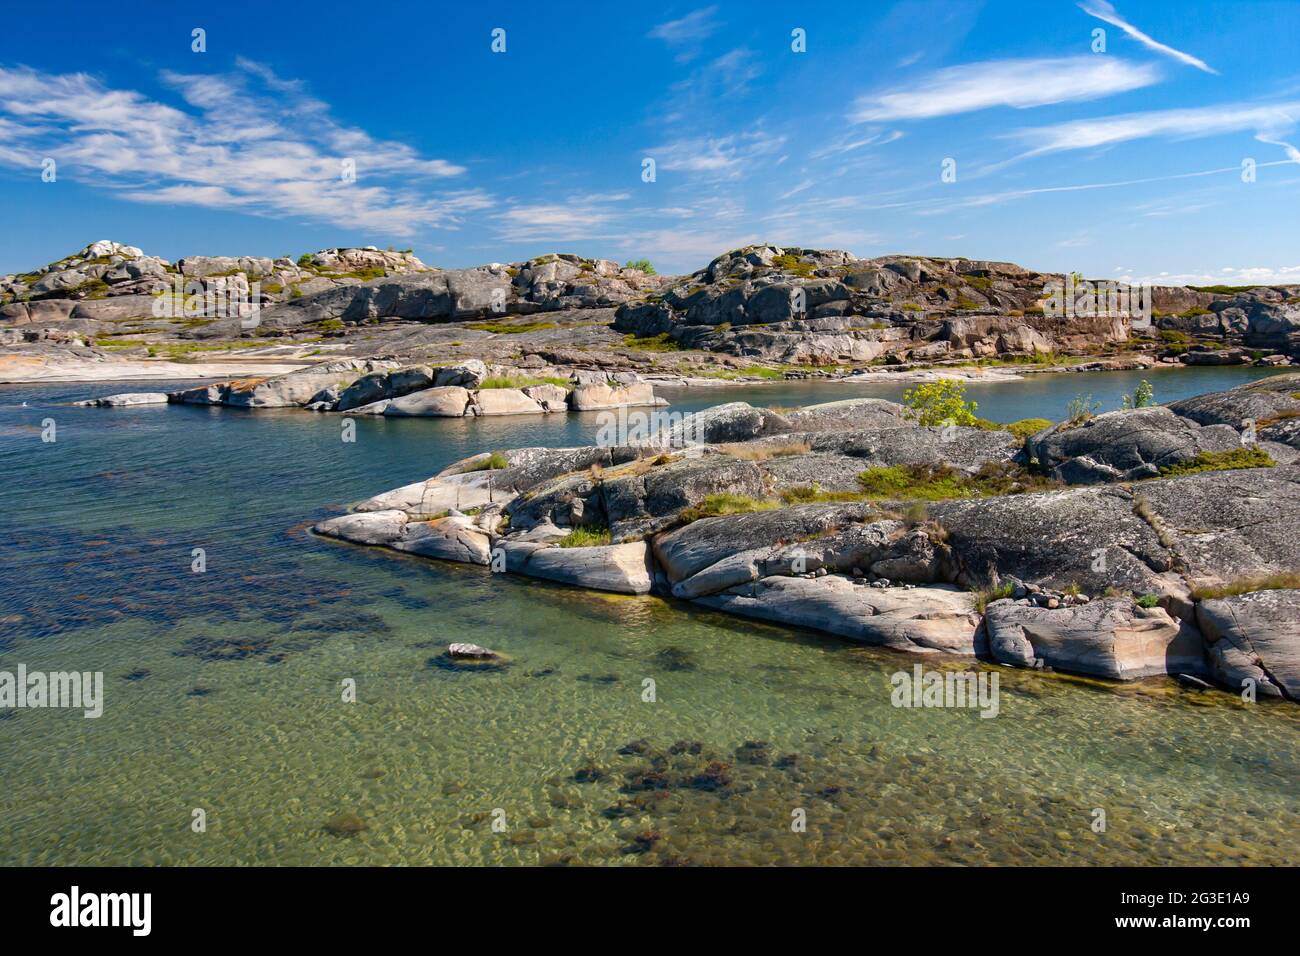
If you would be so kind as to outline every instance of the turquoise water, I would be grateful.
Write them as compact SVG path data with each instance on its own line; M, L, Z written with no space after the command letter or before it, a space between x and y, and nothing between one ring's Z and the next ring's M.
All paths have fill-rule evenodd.
M300 412L168 407L81 410L60 403L131 386L61 386L0 388L0 461L6 493L0 531L9 546L0 576L0 669L103 670L104 717L54 710L0 711L0 864L443 863L705 864L710 863L1264 863L1294 860L1300 829L1300 718L1290 705L1245 706L1225 694L1193 695L1165 681L1119 686L1001 669L1001 714L988 721L969 711L894 709L889 678L916 660L794 630L756 625L663 600L604 595L323 541L305 529L349 502L431 474L448 462L488 447L579 444L595 432L594 416L480 420L358 420L355 444L341 442L339 418ZM994 418L1049 417L1079 391L1132 390L1142 374L1035 377L1028 384L981 386L981 413ZM788 405L868 393L856 386L793 384L670 395L681 410L732 400ZM1147 373L1162 400L1228 386L1253 369ZM441 666L446 643L467 638L508 653L502 670L463 672ZM194 547L206 549L207 573L190 571ZM41 442L42 419L56 420L57 442ZM1092 832L1094 808L1107 810L1107 832ZM206 812L206 833L190 829L194 809ZM357 702L343 702L344 680L355 681ZM807 819L806 833L790 830L796 810ZM655 681L655 702L643 701L645 679Z

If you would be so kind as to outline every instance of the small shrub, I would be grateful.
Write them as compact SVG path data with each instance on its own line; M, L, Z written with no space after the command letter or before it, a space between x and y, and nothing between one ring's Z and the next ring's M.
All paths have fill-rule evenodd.
M1160 474L1165 477L1192 474L1210 471L1271 467L1276 465L1275 461L1267 452L1257 447L1253 446L1213 452L1200 452L1195 457L1160 468Z
M1171 345L1178 345L1185 344L1188 340L1187 334L1181 331L1165 329L1160 331L1159 337L1162 341Z
M1128 409L1136 409L1150 406L1154 404L1154 388L1147 380L1142 380L1132 395L1124 395L1123 400L1123 408Z
M1010 582L1005 582L994 588L976 592L975 607L980 614L984 613L988 604L994 601L1010 598L1014 591L1014 585Z
M631 269L636 269L641 271L648 275L656 275L657 273L655 269L648 259L640 258L641 259L630 260L625 263L624 268Z
M1159 595L1152 593L1148 593L1142 595L1136 599L1136 604L1141 607L1146 608L1151 608L1156 607L1159 603Z
M1091 395L1077 396L1069 403L1067 410L1067 421L1072 425L1078 425L1091 419L1100 411L1101 403L1093 401Z
M975 415L978 405L974 402L967 402L964 397L965 383L954 379L940 379L933 382L923 382L904 393L903 402L911 411L918 423L923 426L940 426L949 424L964 425L974 425L977 420Z

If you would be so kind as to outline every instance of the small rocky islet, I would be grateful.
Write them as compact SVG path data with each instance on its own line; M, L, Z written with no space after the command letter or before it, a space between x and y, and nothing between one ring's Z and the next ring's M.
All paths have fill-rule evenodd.
M1300 375L1283 375L1161 406L1127 409L1058 423L1021 437L997 426L921 426L904 406L879 399L853 399L782 412L732 402L683 418L666 433L639 444L487 451L452 465L429 479L385 492L313 528L324 536L600 590L675 598L745 617L824 631L855 641L925 655L955 655L1121 681L1168 675L1213 682L1237 692L1248 679L1260 696L1297 700L1300 687L1300 438L1290 426L1300 419Z

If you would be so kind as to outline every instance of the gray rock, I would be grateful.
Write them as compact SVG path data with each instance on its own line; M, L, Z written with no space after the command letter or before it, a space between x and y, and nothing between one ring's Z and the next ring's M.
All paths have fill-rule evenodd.
M547 411L541 404L518 389L501 388L499 389L481 389L473 393L473 401L469 409L470 413L477 416L489 416L527 414L542 414Z
M1209 665L1214 677L1233 690L1240 690L1247 679L1255 682L1258 693L1300 701L1300 590L1262 590L1224 598L1201 601L1197 606L1197 619L1204 637Z
M121 407L145 405L165 404L169 403L169 394L160 392L137 392L135 393L121 393L77 403L81 405L104 407Z
M1142 608L1129 598L1104 598L1087 604L1053 610L1006 600L992 602L986 609L985 620L990 652L997 661L1023 667L1046 666L1075 673L1125 680L1181 672L1204 673L1205 666L1199 633L1193 627L1181 626L1161 608Z
M647 543L638 541L606 546L564 548L552 547L533 550L519 570L523 574L597 590L629 594L647 594L652 590L654 580Z
M391 401L384 412L385 416L406 417L464 417L467 413L471 398L469 390L456 386L429 388L412 392Z

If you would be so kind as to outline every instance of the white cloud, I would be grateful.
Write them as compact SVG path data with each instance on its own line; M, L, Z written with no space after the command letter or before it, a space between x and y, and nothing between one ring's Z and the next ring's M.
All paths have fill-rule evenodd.
M34 157L52 156L60 163L60 175L117 191L115 195L134 201L232 209L264 215L287 215L395 236L407 236L426 226L454 227L465 213L489 207L491 199L478 190L463 189L431 196L422 183L461 176L465 168L442 159L426 159L405 143L377 140L362 130L337 123L324 103L304 95L299 82L280 78L268 67L240 58L233 73L197 75L163 71L161 81L176 91L188 109L155 101L135 91L112 89L85 73L47 74L28 68L0 69L0 127L9 148L0 150L0 163L28 165ZM355 163L356 182L343 181L343 160Z
M1090 15L1119 28L1126 34L1147 48L1208 73L1217 75L1217 71L1198 58L1157 41L1120 17L1113 5L1105 0L1089 0L1079 4L1080 8Z
M1279 137L1293 128L1300 117L1300 101L1263 106L1247 103L1234 103L1206 107L1145 112L1078 120L1042 127L1021 130L1011 135L1031 147L1029 156L1068 150L1097 148L1149 137L1160 137L1188 139L1234 132L1251 131L1262 142L1283 146L1293 161L1300 161L1293 148Z
M659 39L671 45L679 45L700 41L707 38L718 29L718 25L714 18L718 8L713 6L695 10L681 18L656 25L647 35L652 38Z
M654 157L660 169L705 175L712 178L735 179L742 175L748 164L759 160L779 150L786 140L785 136L774 136L759 131L719 137L706 137L680 140L659 146L646 152L647 156Z
M1113 56L1084 55L1071 57L987 61L950 67L930 74L915 84L884 93L861 96L848 116L853 122L880 122L908 119L922 119L999 107L1027 108L1057 103L1090 100L1151 85L1159 79L1159 71L1152 65L1132 63Z

